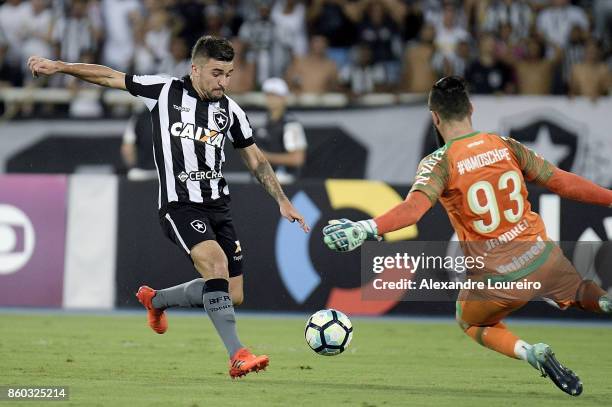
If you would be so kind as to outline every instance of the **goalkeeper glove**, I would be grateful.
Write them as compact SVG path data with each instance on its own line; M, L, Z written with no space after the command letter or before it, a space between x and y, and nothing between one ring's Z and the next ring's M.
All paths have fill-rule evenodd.
M383 239L377 235L377 224L371 219L354 222L347 219L341 219L339 220L330 220L328 225L323 228L324 242L331 250L342 252L351 251L360 246L366 240L375 240L379 241Z

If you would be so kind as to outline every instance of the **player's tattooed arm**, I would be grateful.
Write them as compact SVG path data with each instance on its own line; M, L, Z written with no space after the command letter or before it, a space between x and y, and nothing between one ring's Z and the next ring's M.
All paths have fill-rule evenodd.
M305 232L308 232L310 229L303 217L293 206L285 194L272 168L262 152L255 144L253 144L245 148L239 150L243 160L248 168L266 190L277 202L282 216L292 222L297 221Z
M249 170L266 190L279 204L283 201L287 199L274 172L262 151L254 144L239 150L242 158L245 164Z
M288 199L284 193L276 176L271 166L268 161L264 159L265 161L260 162L255 169L253 173L258 180L264 187L266 190L277 202L282 203L280 202Z

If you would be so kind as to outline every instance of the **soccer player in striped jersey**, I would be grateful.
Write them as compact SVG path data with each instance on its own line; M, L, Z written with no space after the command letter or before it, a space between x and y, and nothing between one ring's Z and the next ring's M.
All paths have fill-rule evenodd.
M595 312L612 313L612 302L605 291L592 281L583 280L558 246L548 239L544 223L538 214L532 211L528 200L526 181L534 182L565 198L596 205L612 207L612 192L581 177L557 168L543 158L513 139L473 130L471 118L473 109L463 78L447 77L436 82L429 95L429 106L441 147L421 161L412 188L405 201L377 218L353 222L347 219L333 220L324 229L324 240L328 247L337 251L353 250L367 240L379 239L383 234L415 224L438 200L443 205L456 232L465 256L483 256L485 268L472 276L483 281L541 283L541 289L469 289L460 291L457 303L457 321L465 333L482 345L512 358L524 360L550 379L563 391L574 396L581 394L582 384L576 375L557 361L549 345L542 343L531 345L514 335L501 320L534 298L544 297L561 309L576 307Z
M306 233L310 230L307 224L285 195L270 165L255 143L247 116L234 100L224 94L233 72L234 51L228 40L207 36L199 38L192 51L191 73L181 78L152 75L138 76L125 74L101 65L61 62L34 56L27 61L33 75L67 74L95 84L128 91L142 100L151 112L153 129L153 147L159 182L159 197L158 202L160 222L167 236L189 257L202 278L162 290L155 290L147 286L139 287L137 298L146 307L149 325L156 332L163 335L168 325L164 309L171 307L204 307L230 355L230 376L234 378L265 368L269 362L268 356L255 356L241 344L236 331L234 306L243 302L242 247L234 229L229 204L229 188L223 176L224 146L227 138L239 152L248 168L279 205L280 214L291 222L297 221Z

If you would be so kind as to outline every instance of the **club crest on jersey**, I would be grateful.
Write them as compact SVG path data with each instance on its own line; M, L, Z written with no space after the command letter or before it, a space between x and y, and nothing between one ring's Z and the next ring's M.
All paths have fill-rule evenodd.
M223 134L218 131L200 127L190 123L175 122L170 127L170 132L172 136L198 140L200 141L219 148L222 148Z
M213 114L213 119L219 130L220 131L222 131L228 126L229 120L228 116L224 113L220 111L215 111Z
M194 220L190 223L193 228L198 232L201 233L205 233L207 228L206 229L206 224L202 221L198 219Z

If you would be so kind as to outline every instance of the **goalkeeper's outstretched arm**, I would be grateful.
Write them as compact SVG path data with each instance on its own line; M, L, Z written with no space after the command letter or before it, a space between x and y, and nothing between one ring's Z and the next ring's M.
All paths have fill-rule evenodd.
M102 65L79 63L68 63L57 60L51 60L37 56L33 56L28 59L28 67L34 76L43 75L49 76L58 73L62 73L70 75L94 84L117 89L126 90L125 79L125 73L120 72L108 67Z
M432 206L430 199L423 193L417 190L410 193L405 201L390 210L384 214L374 219L370 219L354 222L347 219L331 220L328 225L323 228L324 242L330 249L342 252L350 251L360 246L365 240L380 240L383 234L416 224L420 219Z
M542 185L551 191L564 198L590 204L612 207L612 190L607 189L600 186L587 179L575 174L562 170L558 168L554 168L552 176Z
M381 236L386 233L394 231L416 224L428 210L432 207L432 203L425 194L417 190L409 193L405 201L397 205L382 215L374 218L377 228L377 234Z

